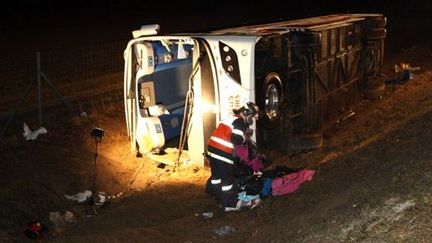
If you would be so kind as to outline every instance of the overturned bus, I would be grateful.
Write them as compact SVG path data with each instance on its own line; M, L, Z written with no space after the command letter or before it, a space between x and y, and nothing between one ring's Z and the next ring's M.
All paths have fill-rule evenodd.
M381 75L383 61L386 18L380 14L339 14L280 22L223 29L209 32L166 35L158 35L158 25L149 25L133 32L134 38L128 43L125 53L124 96L127 128L132 148L138 152L145 153L164 146L167 141L180 137L180 148L187 148L192 162L203 166L206 143L219 121L230 115L233 109L241 106L248 101L254 101L260 108L261 112L254 137L259 146L271 149L277 148L289 152L293 150L314 148L322 145L322 130L336 121L352 114L350 108L364 98L379 98L383 93L385 83Z

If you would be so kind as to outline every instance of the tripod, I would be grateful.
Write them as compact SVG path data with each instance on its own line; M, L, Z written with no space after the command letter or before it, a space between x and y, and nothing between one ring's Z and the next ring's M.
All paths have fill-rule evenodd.
M96 146L94 156L93 172L92 185L92 195L91 204L93 207L95 213L97 214L96 207L95 209L96 204L98 201L98 194L96 186L96 180L98 172L97 167L98 150L100 142L101 142L101 138L95 138Z
M97 186L96 183L98 172L97 167L98 149L104 135L104 130L100 128L94 128L91 133L91 136L94 137L96 144L94 156L93 172L92 189L92 193L91 204L96 215L97 213L96 206L100 205L100 206L105 202L100 200L99 199L99 194L97 190Z
M35 82L36 82L37 86L38 102L38 117L39 127L41 127L43 122L42 113L42 80L45 80L47 84L48 84L52 91L62 102L71 112L72 109L68 102L64 98L49 80L45 74L41 71L40 52L36 52L36 68L37 66L36 74L36 78L32 79L24 94L21 98L5 125L1 132L0 137L2 137L21 106L30 93Z

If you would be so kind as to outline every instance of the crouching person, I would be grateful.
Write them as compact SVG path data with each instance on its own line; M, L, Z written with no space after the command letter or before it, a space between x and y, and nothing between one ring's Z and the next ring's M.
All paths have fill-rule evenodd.
M235 151L235 147L245 143L247 134L251 130L250 125L252 125L254 119L258 120L259 111L258 107L252 102L248 102L245 106L233 111L235 115L220 122L218 126L212 134L207 145L207 155L209 159L211 170L211 176L208 181L207 188L207 192L213 196L220 204L224 211L237 211L244 207L254 208L259 202L259 197L255 200L246 201L239 199L238 190L239 190L235 175L236 163L240 163Z

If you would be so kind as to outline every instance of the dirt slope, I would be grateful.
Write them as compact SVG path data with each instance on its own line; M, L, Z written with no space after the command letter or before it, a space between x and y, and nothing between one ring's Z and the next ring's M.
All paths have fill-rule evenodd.
M244 241L261 242L265 241L282 242L315 242L366 241L371 242L388 241L395 242L409 240L418 242L427 241L432 235L430 216L432 176L432 154L430 142L432 138L432 99L428 96L431 92L432 73L427 72L387 95L385 99L374 103L367 102L359 106L357 115L328 131L327 146L321 150L295 156L290 161L286 157L276 163L292 165L307 165L318 170L313 181L306 184L294 194L266 199L261 208L228 214L221 213L212 200L207 197L203 191L204 182L209 172L182 171L175 174L164 170L157 181L119 202L114 202L106 208L102 209L99 216L84 220L74 226L63 235L53 240L63 242L84 242L88 241L105 242L201 242L208 241L215 242L224 241L235 242ZM222 237L214 232L224 226L231 227L236 231ZM215 212L215 217L206 220L201 214L205 212Z
M408 60L413 66L422 65L422 71L417 72L415 78L404 85L388 85L384 99L377 101L365 101L354 108L355 115L337 124L326 131L325 146L321 149L306 153L301 153L289 158L276 152L271 152L277 163L295 167L306 166L317 171L313 181L306 183L296 193L266 199L260 208L233 213L221 213L213 200L204 193L204 183L210 171L193 168L182 168L174 172L172 167L158 168L155 164L144 158L136 158L131 155L125 132L124 118L121 103L87 111L90 119L71 118L61 111L55 112L45 120L48 133L33 141L22 141L20 126L16 128L17 135L5 139L0 148L0 219L0 242L27 242L20 229L30 220L39 220L46 224L50 230L43 241L48 242L291 242L429 242L432 237L432 188L432 93L431 48L421 46L397 51L395 56L387 59L386 72L390 80L395 74L390 70L393 64ZM91 188L95 147L95 143L89 132L95 126L104 128L106 134L99 149L97 189L111 195L115 195L125 190L132 181L131 189L102 208L97 208L97 216L91 207L64 199L64 194L74 194ZM62 215L70 210L78 221L74 223L64 223L57 227L49 221L49 212L58 212ZM223 236L215 232L223 227L229 232ZM214 216L207 220L201 213L213 212ZM34 118L28 117L32 129L36 129Z

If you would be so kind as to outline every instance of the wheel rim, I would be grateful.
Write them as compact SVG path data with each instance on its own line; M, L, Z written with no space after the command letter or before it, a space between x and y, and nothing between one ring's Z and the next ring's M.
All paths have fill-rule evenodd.
M275 119L277 117L278 113L279 106L280 100L280 93L278 88L276 84L270 84L267 89L266 91L265 100L265 112L267 117L271 120Z

